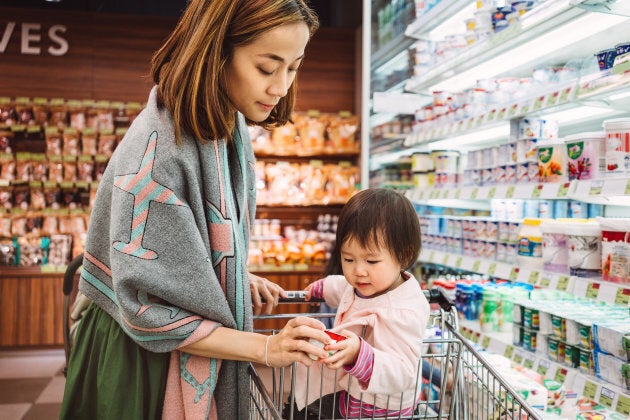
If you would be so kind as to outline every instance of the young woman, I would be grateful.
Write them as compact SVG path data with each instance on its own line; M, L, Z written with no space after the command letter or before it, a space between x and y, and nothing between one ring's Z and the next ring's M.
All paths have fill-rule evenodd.
M359 192L349 200L339 215L334 253L339 258L343 275L330 275L313 283L306 288L308 301L311 297L324 298L327 304L338 309L332 330L348 338L323 347L331 353L319 361L329 369L323 369L317 364L310 369L309 375L303 374L298 377L309 380L298 381L294 392L298 411L312 403L310 409L335 418L363 418L412 415L421 390L416 385L422 341L429 317L430 308L417 280L407 271L417 260L421 247L420 227L417 215L409 200L391 189L367 189ZM313 402L318 396L329 394L320 401ZM324 386L323 392L320 386L322 375Z
M293 318L278 335L268 336L252 333L252 313L269 312L284 291L277 285L248 273L246 266L249 235L255 213L254 158L246 124L258 124L265 127L284 124L290 116L296 95L296 74L304 58L306 45L318 26L317 18L303 0L191 0L175 29L152 59L152 75L155 82L144 111L139 115L116 150L99 185L88 234L79 289L93 302L81 322L70 360L61 418L73 419L102 417L119 419L188 418L234 419L248 417L248 361L279 367L298 361L310 366L309 352L323 356L327 353L309 343L308 339L328 340L321 322L305 317Z

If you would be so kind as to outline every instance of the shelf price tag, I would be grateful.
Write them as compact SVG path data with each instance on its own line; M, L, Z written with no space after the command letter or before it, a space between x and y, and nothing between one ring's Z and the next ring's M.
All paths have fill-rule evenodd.
M559 92L553 92L548 96L547 105L548 106L552 106L557 104L558 102L559 96Z
M598 387L597 384L587 380L584 386L583 395L587 398L594 400L595 399Z
M429 255L428 261L432 263L433 261L434 263L435 256L435 252L433 251L431 251Z
M514 357L513 361L518 364L522 364L523 358L521 354L517 352L514 356Z
M442 195L442 199L447 199L450 191L451 190L447 189L445 190L444 190Z
M507 112L507 108L503 107L505 108L501 108L498 112L497 117L498 120L503 120L505 117Z
M590 185L589 192L589 196L600 195L601 195L603 187L604 181L602 180L592 180Z
M495 188L494 186L490 188L488 192L488 199L493 199L495 197L496 193L496 186Z
M448 265L449 255L447 254L448 255L444 255L442 263L442 265Z
M476 344L478 344L481 336L479 332L475 332L472 337L472 341Z
M455 261L454 265L455 265L456 268L461 268L463 257L459 256Z
M629 415L630 415L630 397L625 396L620 394L618 397L618 403L617 401L616 411L622 414Z
M475 199L477 198L478 190L478 188L476 187L471 191L471 195L470 198L474 200Z
M599 401L602 404L610 408L612 408L613 401L615 396L615 392L605 387L602 387L601 390Z
M536 284L537 280L538 282L539 272L537 271L531 271L528 279L528 283L532 285Z
M567 291L569 282L569 277L565 276L559 276L557 285L556 286L556 290L563 291Z
M488 275L492 277L495 274L497 265L493 262L492 264L491 262L488 268Z
M586 293L586 297L589 298L595 299L598 297L600 286L600 285L601 284L592 282L587 285Z
M564 102L568 101L570 92L571 92L572 88L573 87L568 87L561 92L560 98L560 102Z
M512 357L514 353L514 346L510 345L507 345L505 349L504 356L509 359L512 359Z
M531 197L532 199L536 199L541 197L543 186L542 184L539 184L535 186L535 187L532 191Z
M515 116L518 108L519 106L519 104L513 104L510 108L508 114L509 117L511 118Z
M481 262L480 260L476 260L473 262L472 271L474 272L478 272L480 267Z
M530 358L526 358L524 362L524 366L525 368L532 369L534 365L534 360Z
M512 267L509 277L509 280L514 281L516 281L518 278L519 268L517 267Z
M541 109L546 97L544 96L540 96L535 100L533 110L536 111Z
M630 302L630 289L618 288L617 291L615 299L615 304L624 305L628 305Z
M513 198L515 190L515 186L513 185L511 185L507 188L505 197L508 198Z
M418 193L418 200L423 200L424 198L425 191L423 190Z
M626 185L624 194L626 195L630 195L630 181L629 179Z
M571 184L569 183L564 183L560 185L557 193L557 197L559 198L563 198L567 197L569 188Z
M460 199L461 193L461 188L460 190L459 188L455 190L454 198L456 199Z
M540 285L542 288L546 288L550 286L551 282L549 278L545 277L542 277L540 280Z
M538 373L544 376L546 375L549 368L550 364L547 360L541 360L539 363L537 370L537 374Z
M484 336L483 340L482 341L482 346L483 348L488 349L490 345L490 340L491 340L489 336Z
M554 376L554 380L557 382L562 383L566 380L567 370L568 369L562 368L558 368Z

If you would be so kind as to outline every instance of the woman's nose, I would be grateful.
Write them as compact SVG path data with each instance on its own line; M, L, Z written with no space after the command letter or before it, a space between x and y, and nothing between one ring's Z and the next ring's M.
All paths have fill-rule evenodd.
M289 88L293 78L289 78L285 73L279 72L278 76L273 79L273 82L268 89L268 93L272 95L280 98L286 96Z

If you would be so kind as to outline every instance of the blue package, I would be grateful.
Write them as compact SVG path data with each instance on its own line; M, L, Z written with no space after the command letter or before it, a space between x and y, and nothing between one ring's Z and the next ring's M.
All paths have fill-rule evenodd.
M588 218L594 218L603 216L603 206L604 205L600 204L589 203L588 206Z
M554 216L556 219L561 218L568 218L569 216L569 204L568 200L555 200L554 203Z

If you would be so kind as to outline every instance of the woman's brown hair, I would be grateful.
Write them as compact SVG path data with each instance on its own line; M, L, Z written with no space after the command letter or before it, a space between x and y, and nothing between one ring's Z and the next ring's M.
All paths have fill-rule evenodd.
M153 56L151 74L157 86L158 101L168 109L174 121L176 141L180 142L183 132L191 135L203 142L219 139L230 139L236 122L236 113L226 93L224 81L224 72L233 55L234 48L250 44L262 34L281 25L302 22L306 23L312 36L319 27L318 18L303 0L191 0L182 17L163 45ZM297 83L295 79L287 94L274 108L268 119L258 124L266 128L284 124L289 120L296 99Z
M342 244L351 239L356 241L363 247L367 249L374 249L374 247L383 247L400 263L401 269L406 270L412 267L418 259L421 248L421 234L418 216L411 202L401 194L393 190L378 188L373 188L360 191L351 198L344 206L339 215L333 256L340 257Z

